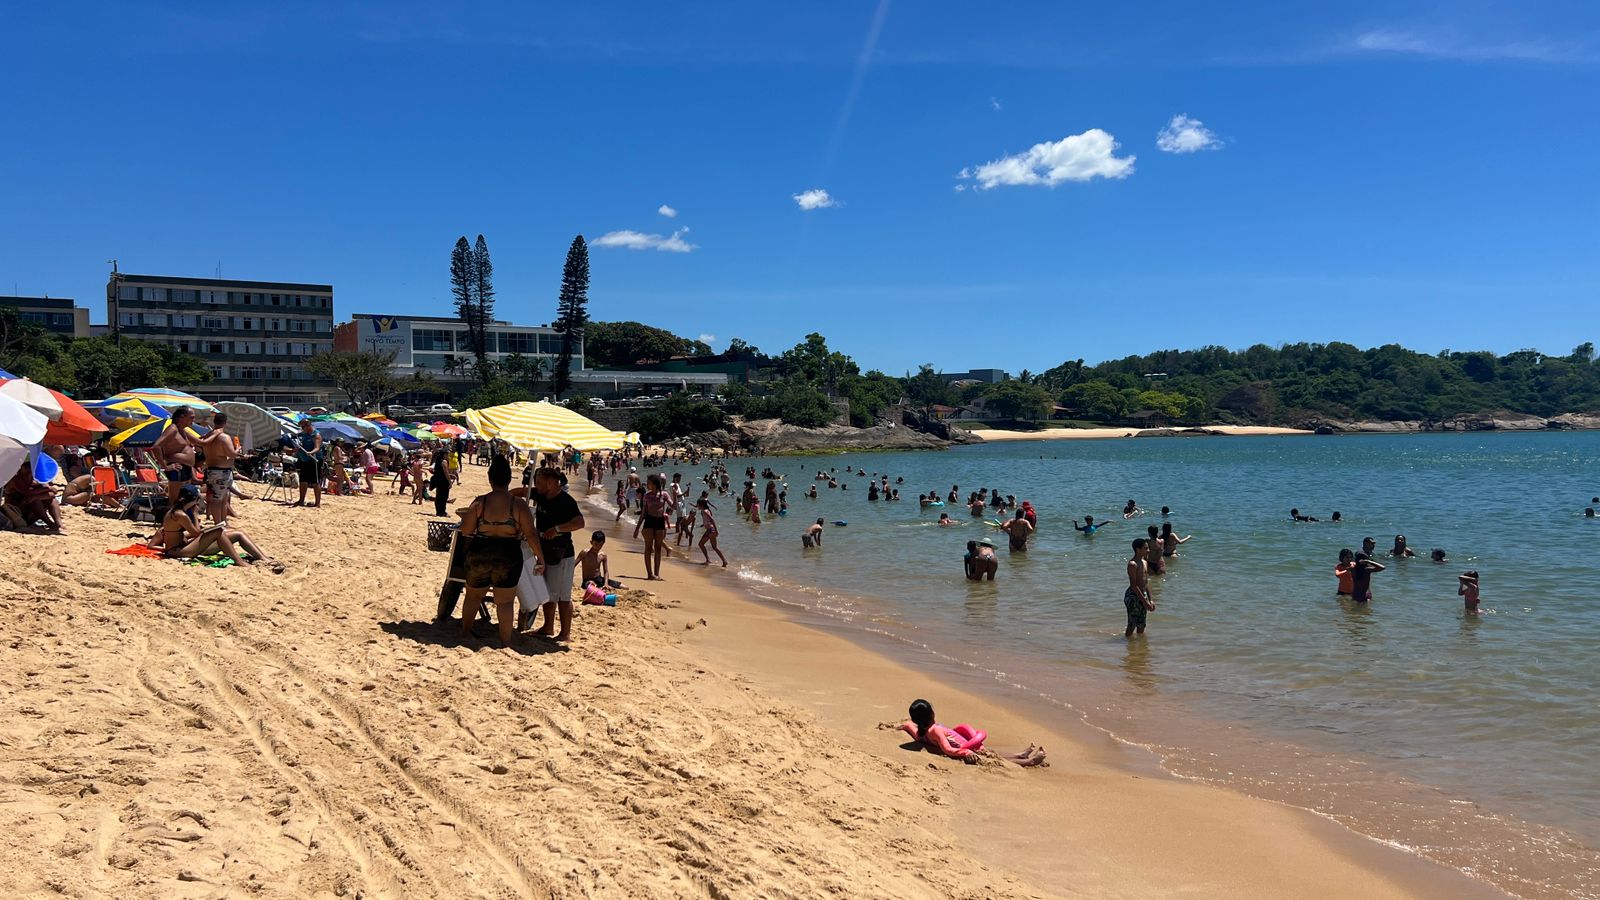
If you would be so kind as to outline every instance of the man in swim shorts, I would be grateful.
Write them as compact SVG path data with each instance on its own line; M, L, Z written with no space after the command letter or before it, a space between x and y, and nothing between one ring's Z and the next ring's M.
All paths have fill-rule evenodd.
M808 526L802 537L802 543L803 549L808 549L814 547L820 547L824 529L824 518L817 518L813 525Z
M151 448L151 453L164 472L167 482L167 498L170 507L176 504L178 492L183 487L192 483L194 478L195 446L187 431L194 421L196 415L189 406L178 406L173 409L169 421Z
M1126 637L1144 633L1147 619L1147 612L1155 609L1155 604L1150 594L1147 576L1146 558L1149 545L1144 537L1132 541L1133 555L1126 566L1129 585L1124 594L1124 602L1127 615Z

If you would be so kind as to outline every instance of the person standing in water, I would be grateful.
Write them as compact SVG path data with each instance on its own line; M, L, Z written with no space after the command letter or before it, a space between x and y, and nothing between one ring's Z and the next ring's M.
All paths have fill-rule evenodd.
M1164 557L1176 557L1178 554L1177 550L1178 546L1191 540L1192 534L1178 537L1173 530L1172 524L1169 520L1161 525L1161 552Z
M1093 516L1087 515L1084 518L1084 523L1081 527L1075 518L1073 522L1074 531L1082 532L1087 537L1092 537L1105 523L1095 523Z
M818 518L812 525L808 526L802 537L802 543L803 549L808 549L814 547L820 548L824 529L824 518Z
M1015 514L1013 519L1005 523L1000 528L1008 534L1010 550L1014 552L1025 552L1027 548L1027 543L1034 530L1033 526L1027 519L1023 511L1018 510Z
M1479 576L1477 570L1469 570L1458 577L1459 584L1458 589L1458 595L1464 597L1465 610L1468 615L1477 615L1479 606Z
M1126 637L1143 634L1146 627L1147 613L1155 609L1156 605L1151 596L1148 584L1146 560L1148 545L1146 539L1140 538L1132 542L1133 555L1128 562L1126 568L1129 584L1123 597L1127 616Z
M1372 574L1382 571L1387 567L1372 560L1366 552L1355 554L1353 569L1351 573L1353 599L1359 603L1369 602L1372 598L1372 593L1370 587Z
M1147 526L1147 539L1146 566L1148 575L1162 575L1165 570L1165 563L1161 548L1162 544L1157 526Z

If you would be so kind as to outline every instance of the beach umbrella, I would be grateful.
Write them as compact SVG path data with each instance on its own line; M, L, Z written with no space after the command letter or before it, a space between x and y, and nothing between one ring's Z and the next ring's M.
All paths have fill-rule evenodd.
M14 379L19 377L2 369L0 369L0 378L8 379Z
M364 439L374 440L381 436L381 428L376 424L367 420L345 413L336 413L331 416L332 420L342 423L360 433Z
M108 400L113 401L128 399L138 399L152 405L160 406L169 411L178 406L188 406L198 414L208 414L215 411L215 406L191 394L168 388L136 388L117 394Z
M282 419L258 405L234 401L225 401L217 403L217 409L229 418L224 430L239 439L245 452L274 443L281 437L293 433L295 429Z
M345 423L334 421L313 421L313 429L326 440L342 439L356 441L364 439L362 434Z
M113 451L126 447L148 447L155 444L168 423L167 419L153 419L135 425L120 432L106 441L106 448ZM211 430L201 425L192 425L184 430L193 438L200 438Z
M0 395L0 434L13 439L24 446L39 444L45 435L49 421L46 415L9 396Z
M45 443L63 445L80 445L88 443L107 429L92 413L70 397L26 379L0 380L0 395L7 395L46 415L49 422L44 439Z
M8 481L29 458L28 448L15 439L4 435L0 435L0 477Z
M381 429L384 438L399 442L410 447L414 447L420 444L419 438L415 435L409 432L396 428L385 427Z
M381 426L392 428L398 426L398 422L388 417L379 411L378 413L370 413L362 417Z
M430 429L434 435L450 437L460 437L465 435L468 430L464 427L441 421L435 421Z
M473 430L482 435L502 440L522 450L554 452L569 446L581 451L621 449L626 439L626 435L611 430L572 410L546 402L533 403L523 401L480 410L467 410L466 417Z
M395 449L404 450L409 449L406 445L396 438L385 436L374 442L371 446L387 449Z

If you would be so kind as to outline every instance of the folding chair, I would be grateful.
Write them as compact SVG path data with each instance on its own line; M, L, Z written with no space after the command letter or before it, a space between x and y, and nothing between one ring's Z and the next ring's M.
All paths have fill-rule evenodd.
M159 471L150 466L138 466L135 471L135 481L123 484L123 489L128 493L119 518L125 517L137 507L143 506L149 510L153 518L156 518L156 511L158 504L163 505L166 499L166 486Z

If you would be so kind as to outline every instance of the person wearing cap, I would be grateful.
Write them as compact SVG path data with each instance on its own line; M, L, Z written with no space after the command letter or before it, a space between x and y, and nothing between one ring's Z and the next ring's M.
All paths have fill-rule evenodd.
M993 581L998 569L998 559L995 553L995 546L989 538L983 538L976 541L970 552L970 557L967 561L967 576L969 580L976 581L986 580Z

